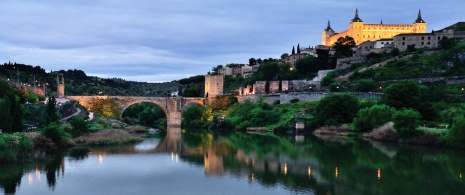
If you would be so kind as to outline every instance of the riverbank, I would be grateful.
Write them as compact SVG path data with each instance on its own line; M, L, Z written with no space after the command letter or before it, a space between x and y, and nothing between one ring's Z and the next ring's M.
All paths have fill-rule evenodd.
M437 133L433 133L420 128L417 133L411 135L403 136L398 133L394 127L394 122L389 122L382 126L377 128L370 132L355 132L348 127L348 125L326 127L322 127L317 129L312 133L318 137L322 135L327 136L355 137L363 138L375 141L388 142L403 144L428 145L426 146L439 146L459 148L464 148L452 145L445 139L445 132Z

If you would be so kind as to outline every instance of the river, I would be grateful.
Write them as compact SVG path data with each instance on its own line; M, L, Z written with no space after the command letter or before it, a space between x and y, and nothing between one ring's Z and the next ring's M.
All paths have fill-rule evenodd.
M465 152L461 150L385 143L349 138L302 136L280 137L236 133L222 136L214 136L210 134L188 134L175 130L164 137L150 137L138 144L125 146L92 148L80 147L72 149L64 153L55 155L45 162L30 162L0 165L0 192L20 194L464 194Z

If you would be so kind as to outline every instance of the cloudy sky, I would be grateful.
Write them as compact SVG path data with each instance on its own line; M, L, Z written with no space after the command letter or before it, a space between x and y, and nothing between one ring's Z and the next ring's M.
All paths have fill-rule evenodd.
M279 58L282 53L290 53L292 48L299 43L301 47L315 46L321 43L321 33L330 19L333 30L337 32L347 29L349 21L353 18L355 9L359 8L359 16L366 23L379 23L382 19L385 24L411 24L415 19L420 8L423 18L428 24L427 31L441 29L459 21L465 21L465 3L461 0L436 0L432 1L418 0L239 0L78 0L74 1L56 0L0 0L0 63L9 61L33 65L39 65L47 70L76 69L84 70L88 75L110 78L115 77L136 81L158 82L176 80L195 75L208 73L214 65L233 63L247 63L249 58Z

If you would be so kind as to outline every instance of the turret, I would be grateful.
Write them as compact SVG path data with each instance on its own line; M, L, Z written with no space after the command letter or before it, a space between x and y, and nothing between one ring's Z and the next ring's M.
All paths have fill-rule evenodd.
M333 29L332 29L330 25L330 21L328 20L327 26L326 30L325 28L322 34L322 45L326 45L329 46L333 43L329 43L329 37L333 36L335 33Z
M351 21L349 25L349 34L353 35L354 40L356 43L358 45L362 43L364 41L362 36L363 34L364 23L360 18L358 13L358 9L356 9L355 15L353 19Z
M421 10L419 10L417 18L414 22L413 27L413 33L425 33L426 31L426 23L422 18L421 14Z
M417 19L416 19L414 23L427 23L422 19L421 14L421 10L419 10Z
M364 22L359 18L358 13L358 8L356 8L356 10L355 17L350 21L355 22Z

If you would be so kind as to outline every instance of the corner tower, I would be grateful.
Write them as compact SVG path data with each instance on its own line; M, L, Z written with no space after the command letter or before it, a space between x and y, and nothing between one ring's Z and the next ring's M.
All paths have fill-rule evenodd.
M330 21L328 20L327 28L322 32L322 45L332 44L328 42L330 42L330 39L329 38L335 34L334 30L332 29L330 25Z
M362 37L364 33L363 31L364 29L364 23L360 18L358 13L358 9L357 7L354 18L351 21L349 25L349 35L352 35L357 45L361 44L363 41L363 37Z
M419 10L417 18L414 22L412 26L413 28L413 33L426 33L426 23L422 18L421 14L421 10Z
M57 98L61 98L65 97L65 91L64 93L65 88L64 77L62 73L59 73L57 76Z

